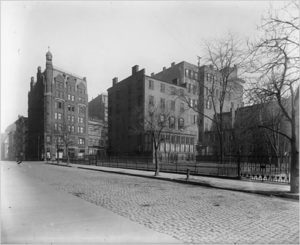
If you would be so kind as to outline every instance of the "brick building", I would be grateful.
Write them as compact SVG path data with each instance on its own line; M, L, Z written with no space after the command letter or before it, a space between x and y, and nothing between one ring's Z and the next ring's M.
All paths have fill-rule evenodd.
M22 156L22 159L25 160L27 159L26 152L27 152L28 138L28 118L23 116L18 116L18 118L15 123L16 125L16 130L14 134L15 155L19 157Z
M137 133L130 130L138 119L137 110L143 117L147 117L151 108L156 107L160 110L161 116L164 117L166 112L171 115L167 127L164 128L162 134L162 142L159 149L158 157L162 161L191 160L195 158L195 145L197 141L197 113L193 112L188 106L178 99L178 94L189 94L192 102L197 103L198 95L195 90L189 88L178 79L161 79L157 76L147 76L144 69L140 70L137 65L132 68L132 75L119 82L117 78L113 78L113 86L108 89L108 124L109 146L110 154L115 155L134 154L150 156L153 154L152 140L146 132L146 128L143 132Z
M95 98L91 100L88 104L88 114L90 118L98 119L103 121L106 122L107 122L108 114L108 98L107 94L102 93Z
M14 160L16 159L14 143L14 135L16 131L16 125L17 124L13 123L6 128L4 134L1 135L1 159L4 160Z
M108 139L107 132L107 123L106 123L102 120L97 119L93 118L89 118L88 125L88 138L89 136L88 143L89 155L95 155L98 157L102 157L106 156L107 144Z
M70 157L82 157L87 153L88 147L88 135L87 131L88 123L88 104L87 85L86 78L75 75L52 65L52 54L48 51L46 55L46 69L42 72L40 67L38 67L36 82L32 76L30 84L30 90L28 94L28 147L27 154L29 159L36 160L45 159L45 156L50 157L53 159L57 157L66 157L68 153Z

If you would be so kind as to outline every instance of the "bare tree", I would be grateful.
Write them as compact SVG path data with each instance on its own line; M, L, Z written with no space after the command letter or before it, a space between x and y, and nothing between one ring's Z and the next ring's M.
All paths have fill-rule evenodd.
M213 127L216 131L219 141L219 148L220 162L223 163L224 155L224 134L225 130L224 126L223 113L225 108L225 104L231 104L230 100L242 100L243 92L243 87L241 83L245 82L237 77L237 67L243 68L244 57L244 53L241 48L241 43L233 34L228 34L227 38L220 39L205 43L205 62L207 63L214 74L213 79L210 79L210 84L199 83L200 87L199 89L207 92L199 93L201 96L197 105L191 104L189 98L186 96L181 96L181 99L186 102L187 105L200 115L208 119L213 123ZM213 114L207 114L203 109L206 103L210 104L213 110ZM207 96L207 101L203 100L204 96Z
M155 169L155 176L159 176L160 166L158 159L158 152L160 145L163 140L162 135L163 132L168 126L169 121L172 117L170 112L166 110L161 110L161 108L153 105L154 106L149 107L147 112L143 113L143 111L136 110L134 117L138 119L135 121L135 125L132 125L131 132L140 134L149 135L151 139L152 145L154 151Z
M271 10L263 20L260 29L262 36L257 40L250 44L250 58L251 72L256 75L250 85L249 91L252 95L251 97L252 103L257 103L257 99L268 101L276 101L282 113L290 125L290 133L278 132L289 140L291 147L291 192L295 193L299 193L299 152L296 143L296 102L296 94L299 89L299 70L300 66L299 61L299 5L297 1L289 3L281 9L276 11ZM267 127L269 130L274 131L274 129Z
M160 163L158 159L158 154L160 147L161 143L165 141L162 134L175 132L175 122L178 118L179 123L182 114L176 114L169 106L164 104L156 105L153 100L149 105L147 110L143 111L136 110L134 118L136 118L135 123L131 128L131 132L140 134L149 135L151 139L153 152L154 156L155 166L155 176L158 176L160 171ZM188 126L184 124L184 119L181 126L180 124L179 127L182 130L188 127ZM170 99L174 98L173 103L176 100L175 96L171 96Z
M70 161L69 152L69 148L72 144L73 146L73 141L71 133L72 131L72 126L67 124L66 120L64 117L62 123L58 123L57 126L58 127L54 129L54 133L56 142L57 156L57 161L59 161L59 151L62 147L63 148L67 157L67 165L69 165Z

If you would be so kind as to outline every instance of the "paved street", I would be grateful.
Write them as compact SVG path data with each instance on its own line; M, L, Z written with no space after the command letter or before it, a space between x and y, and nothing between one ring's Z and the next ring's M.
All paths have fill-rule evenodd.
M42 183L74 196L95 204L151 229L169 235L178 240L187 243L216 243L259 244L264 243L275 244L294 244L299 243L299 202L277 198L197 186L131 176L106 173L87 170L26 162L19 169L38 184Z

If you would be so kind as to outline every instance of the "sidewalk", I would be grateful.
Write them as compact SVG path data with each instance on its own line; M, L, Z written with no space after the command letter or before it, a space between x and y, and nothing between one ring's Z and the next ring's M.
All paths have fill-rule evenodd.
M181 242L165 234L154 231L118 215L106 209L88 202L65 192L59 191L35 178L30 175L30 166L1 162L1 244L55 244L59 243L66 244L74 243L79 244L87 244L87 243L100 244L181 244Z
M105 167L90 165L74 164L70 164L71 167L75 167L79 168L112 173L129 175L143 177L165 180L177 182L182 183L191 184L209 187L227 190L244 192L249 193L286 198L292 199L299 200L299 194L294 194L289 192L291 186L284 184L268 183L242 180L226 179L213 177L195 176L190 176L188 182L186 179L186 175L182 174L168 173L161 172L159 176L155 177L153 171L148 171L128 169L115 168Z

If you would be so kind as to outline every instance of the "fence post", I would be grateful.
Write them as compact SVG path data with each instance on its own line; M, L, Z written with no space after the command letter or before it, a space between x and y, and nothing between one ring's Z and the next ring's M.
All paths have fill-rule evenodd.
M188 168L187 170L186 181L188 181L190 177L190 169Z
M240 169L241 163L240 154L238 157L238 167L237 165L238 169L238 178L240 179L241 178L240 173Z

